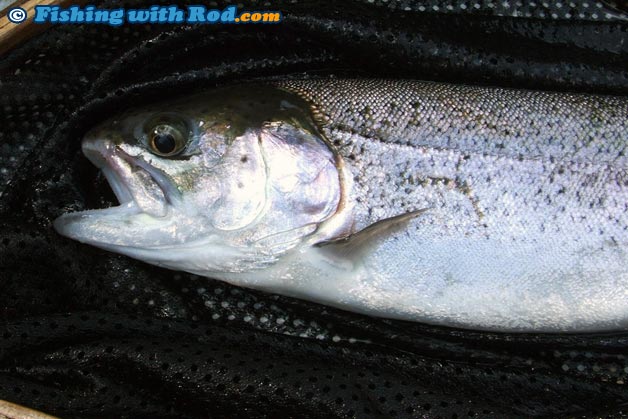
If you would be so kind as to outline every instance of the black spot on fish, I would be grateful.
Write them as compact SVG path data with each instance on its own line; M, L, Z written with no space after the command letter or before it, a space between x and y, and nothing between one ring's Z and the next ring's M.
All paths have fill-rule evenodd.
M240 160L242 163L246 163L248 160L248 156L244 155L243 155Z

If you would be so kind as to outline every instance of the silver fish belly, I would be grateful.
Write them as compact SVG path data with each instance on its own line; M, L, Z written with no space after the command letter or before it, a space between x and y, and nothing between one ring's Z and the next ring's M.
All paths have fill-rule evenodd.
M125 163L146 169L144 177L109 175L114 191L129 210L112 209L62 215L55 225L61 234L155 264L377 316L484 330L532 332L623 330L628 329L628 174L626 161L628 98L543 92L411 81L335 80L283 80L263 87L236 89L232 100L249 103L266 99L266 104L251 105L260 116L237 122L250 127L232 135L207 127L246 112L234 105L229 110L196 112L197 103L211 102L221 109L219 97L230 97L230 88L198 96L172 108L190 119L189 142L202 144L181 162L133 141L106 123L84 141L87 156L105 171L125 173ZM148 129L155 140L165 144L175 124L168 119ZM142 128L155 112L153 108L118 118L116 127L140 119ZM127 239L115 227L132 214L132 232ZM238 166L245 156L260 163L241 172ZM193 157L208 154L220 142L217 161ZM243 187L224 187L239 178Z

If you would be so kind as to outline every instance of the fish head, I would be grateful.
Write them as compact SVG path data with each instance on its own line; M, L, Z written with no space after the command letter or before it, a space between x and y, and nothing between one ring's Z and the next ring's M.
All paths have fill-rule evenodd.
M318 130L307 105L292 95L270 86L242 86L214 90L168 102L162 102L126 111L100 124L87 133L82 142L82 152L105 176L121 205L110 208L67 213L55 220L54 225L59 233L72 239L168 268L208 275L221 273L250 271L273 262L282 254L315 235L343 228L348 222L333 222L333 228L323 228L343 207L343 179L337 155Z

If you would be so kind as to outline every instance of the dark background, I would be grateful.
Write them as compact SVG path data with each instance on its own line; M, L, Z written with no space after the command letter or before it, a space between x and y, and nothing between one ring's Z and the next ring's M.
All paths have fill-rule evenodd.
M559 5L520 6L514 1L353 1L244 2L245 9L281 9L286 20L278 25L200 26L143 25L118 27L58 24L0 58L0 321L0 397L63 417L242 418L532 417L628 417L628 333L593 335L511 335L464 331L366 317L301 301L238 288L206 278L164 270L64 239L53 232L50 221L65 211L110 205L114 200L104 180L79 152L81 136L88 127L119 109L244 79L284 76L333 76L411 78L514 87L626 95L628 91L628 28L625 3L565 1ZM95 2L99 7L138 7L161 3L157 1Z

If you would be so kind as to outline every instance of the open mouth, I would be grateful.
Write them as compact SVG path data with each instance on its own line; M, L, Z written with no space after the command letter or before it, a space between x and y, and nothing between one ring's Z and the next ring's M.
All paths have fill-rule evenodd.
M82 144L83 153L102 173L115 197L105 198L103 194L106 188L103 181L97 182L100 192L92 192L92 197L97 197L92 204L98 203L99 209L91 209L63 214L54 221L54 228L62 235L105 248L138 245L146 246L146 242L158 242L145 234L147 230L156 231L163 227L172 228L171 208L178 205L178 190L166 174L159 169L152 166L141 157L132 156L110 141L90 138L84 140ZM114 200L118 201L119 205L110 206Z
M103 140L85 140L83 144L83 151L86 157L97 167L101 170L119 203L120 208L138 209L140 211L155 217L161 217L166 215L168 205L172 204L171 196L172 186L165 175L139 157L131 156L111 142Z
M155 217L162 217L167 214L169 206L177 205L178 190L161 170L153 167L141 157L132 156L108 140L87 139L82 142L82 150L84 154L92 164L87 163L83 171L84 179L91 179L85 189L87 210L68 213L63 216L77 218L83 216L129 215L143 213Z

